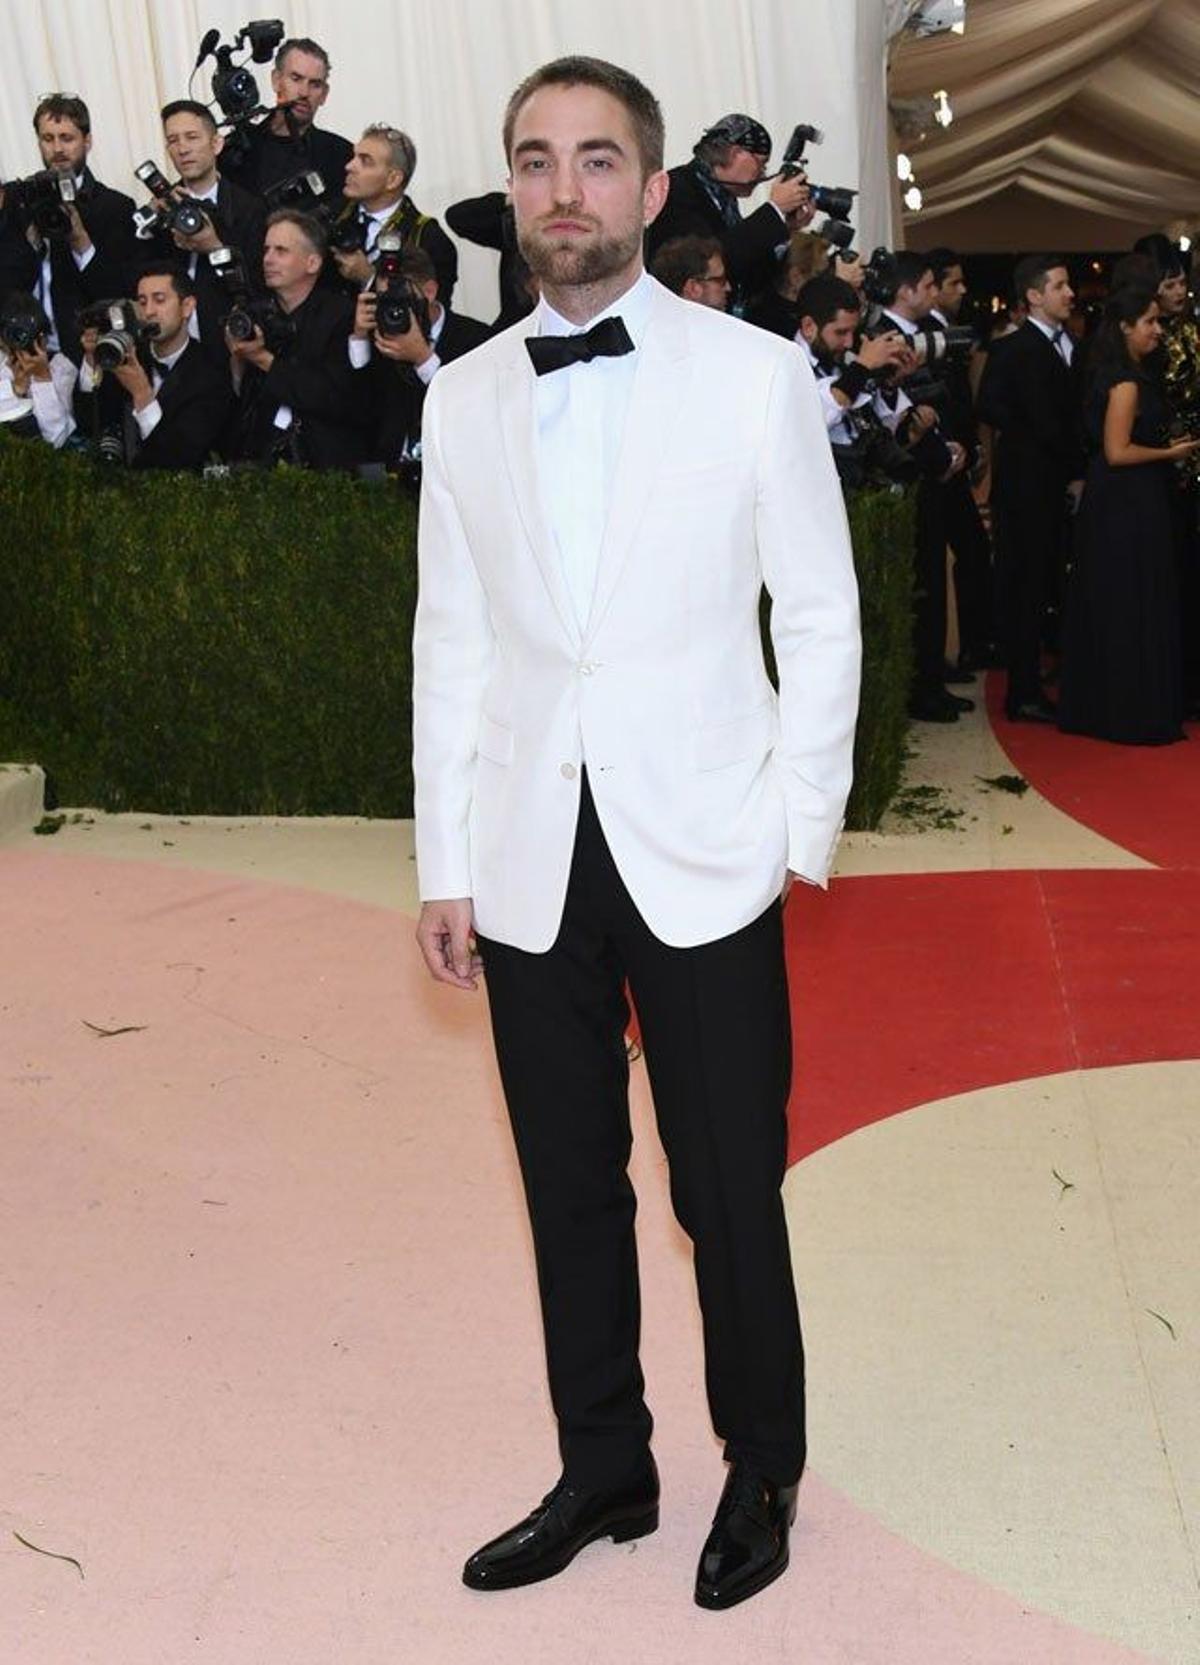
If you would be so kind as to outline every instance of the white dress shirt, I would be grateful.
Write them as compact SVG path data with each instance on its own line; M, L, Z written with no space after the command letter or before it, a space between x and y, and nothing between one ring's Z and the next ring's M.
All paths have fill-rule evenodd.
M538 462L544 508L557 548L576 619L582 632L590 613L608 507L637 366L637 349L643 340L652 303L653 283L644 270L630 289L585 324L576 325L556 312L543 297L538 303L535 334L543 336L581 334L605 317L621 316L636 349L631 353L574 364L537 377L535 396Z
M42 439L55 448L60 448L75 431L76 425L72 411L72 397L78 373L72 361L59 351L49 354L50 380L45 382L31 377L27 396ZM8 406L19 400L13 388L12 363L5 348L0 344L0 407Z
M148 439L161 420L163 413L157 397L165 373L174 367L190 344L190 337L171 354L160 358L151 347L150 356L150 378L156 397L140 410L135 408L132 412L143 442Z
M57 351L61 344L59 339L53 299L50 243L47 239L43 245L43 256L35 287L35 292L46 314L49 324L47 343L51 352ZM72 249L72 256L78 271L82 273L95 257L95 248L92 244L84 254ZM76 192L80 191L84 183L84 174L75 176Z
M894 389L894 405L888 403L878 388L872 387L861 392L850 407L842 406L834 396L832 389L836 374L831 375L821 364L804 337L800 335L798 343L805 353L816 378L822 409L831 445L846 446L854 444L857 436L854 426L847 420L848 410L858 410L870 405L877 419L893 433L912 406L911 399L900 389Z
M1070 334L1064 327L1047 324L1031 315L1029 321L1045 335L1068 366L1072 363L1074 351L1074 342Z

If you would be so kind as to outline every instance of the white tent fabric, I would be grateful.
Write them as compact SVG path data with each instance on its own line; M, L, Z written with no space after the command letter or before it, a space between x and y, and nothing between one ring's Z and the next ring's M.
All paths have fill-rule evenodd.
M1200 210L1200 5L1196 0L969 0L966 34L896 42L889 73L892 99L914 98L945 87L956 117L949 130L934 129L911 153L924 197L924 210L906 221L909 241L937 239L965 247L1005 248L1036 240L1019 234L1031 218L1047 220L1046 207L1053 207L1058 244L1079 249L1121 235L1122 241L1165 224L1192 220Z
M615 59L641 76L661 98L667 123L669 164L687 160L698 132L725 112L742 109L764 120L780 148L796 122L808 121L827 131L827 143L814 154L814 174L822 183L862 187L861 241L866 248L888 236L891 210L884 85L886 48L881 0L736 0L608 0L602 8L589 0L365 0L352 6L329 0L275 0L266 10L282 19L289 33L321 40L332 57L331 93L321 123L353 137L371 120L388 120L413 134L420 154L412 194L423 210L440 214L449 202L502 186L505 172L499 137L501 113L509 92L536 64L568 51ZM5 37L0 108L0 178L30 172L38 163L29 119L38 96L51 89L79 93L92 109L95 171L106 181L136 196L131 169L147 156L163 161L157 111L163 102L185 94L200 38L208 26L220 27L227 41L252 13L248 0L0 0L0 25ZM495 312L494 256L464 246L459 305L486 318ZM195 95L208 99L209 63L195 79ZM254 69L269 99L268 65Z

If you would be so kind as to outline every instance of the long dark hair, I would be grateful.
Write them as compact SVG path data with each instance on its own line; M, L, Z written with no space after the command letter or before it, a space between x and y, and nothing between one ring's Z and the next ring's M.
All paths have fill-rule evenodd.
M1116 288L1106 301L1102 320L1089 350L1087 362L1087 381L1089 390L1110 385L1116 381L1132 379L1143 383L1153 379L1153 366L1135 360L1129 352L1122 326L1135 324L1157 300L1156 288L1149 284L1135 282Z

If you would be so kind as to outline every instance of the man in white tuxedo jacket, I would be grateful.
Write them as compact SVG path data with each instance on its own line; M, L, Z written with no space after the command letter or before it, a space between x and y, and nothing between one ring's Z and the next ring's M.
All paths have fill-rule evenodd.
M844 512L811 371L793 344L672 296L642 271L642 233L666 199L661 115L654 97L629 73L590 58L547 64L513 94L504 127L520 246L543 291L534 314L438 375L425 407L414 706L420 945L435 978L468 990L485 971L495 1041L532 1223L562 1477L530 1515L470 1558L463 1577L475 1589L508 1588L556 1574L593 1538L632 1539L658 1525L658 1487L638 1356L639 1301L628 1154L626 987L635 1002L677 1216L694 1243L711 1413L730 1468L694 1589L701 1606L729 1607L783 1572L805 1450L803 1357L780 1193L785 1164L790 1029L780 907L791 878L826 883L849 787L859 668L857 597ZM779 697L764 671L757 609L762 585L770 591Z

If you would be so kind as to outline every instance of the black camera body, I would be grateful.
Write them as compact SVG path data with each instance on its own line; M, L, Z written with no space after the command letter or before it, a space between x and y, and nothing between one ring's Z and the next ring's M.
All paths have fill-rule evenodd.
M73 175L47 169L4 185L5 203L15 218L25 226L33 226L43 240L65 239L71 235L71 222L67 207L76 201L76 185Z
M123 298L97 302L81 309L76 318L80 332L95 328L100 331L94 354L97 366L103 370L116 370L141 343L155 339L159 335L158 325L141 320L133 300Z
M246 121L261 110L258 85L245 60L239 64L234 62L235 55L248 50L250 61L262 64L270 62L285 36L284 24L279 19L252 21L239 30L231 44L220 44L219 30L209 30L202 41L196 67L211 55L217 63L210 82L213 100L217 103L226 121L233 123Z
M432 328L431 306L419 287L402 274L403 242L398 232L385 230L378 239L374 283L376 291L375 329L383 336L396 337L408 334L415 319L426 340L430 339ZM387 288L381 291L378 287L380 280L385 280Z
M159 233L177 232L184 236L195 236L210 222L204 205L188 197L176 198L171 194L175 190L152 160L147 160L134 169L135 176L146 186L154 200L133 212L136 238L147 241Z
M261 330L265 346L272 353L282 352L295 337L296 324L282 309L273 295L256 292L249 279L243 258L237 248L223 247L209 253L209 262L223 289L230 297L230 309L219 322L233 341L251 341L257 330Z
M316 214L326 194L326 185L322 175L316 170L306 170L290 176L266 188L261 194L270 213L285 207Z
M858 192L849 188L809 184L811 201L816 209L827 215L831 222L843 224L849 220ZM812 125L800 124L794 128L783 155L779 172L781 177L793 177L806 170L806 152L809 144L820 144L824 142L824 133ZM854 233L851 228L848 241L837 246L848 247ZM825 239L836 242L836 238Z
M6 297L0 309L0 340L11 353L32 351L48 330L48 320L43 308L33 295L15 291Z

